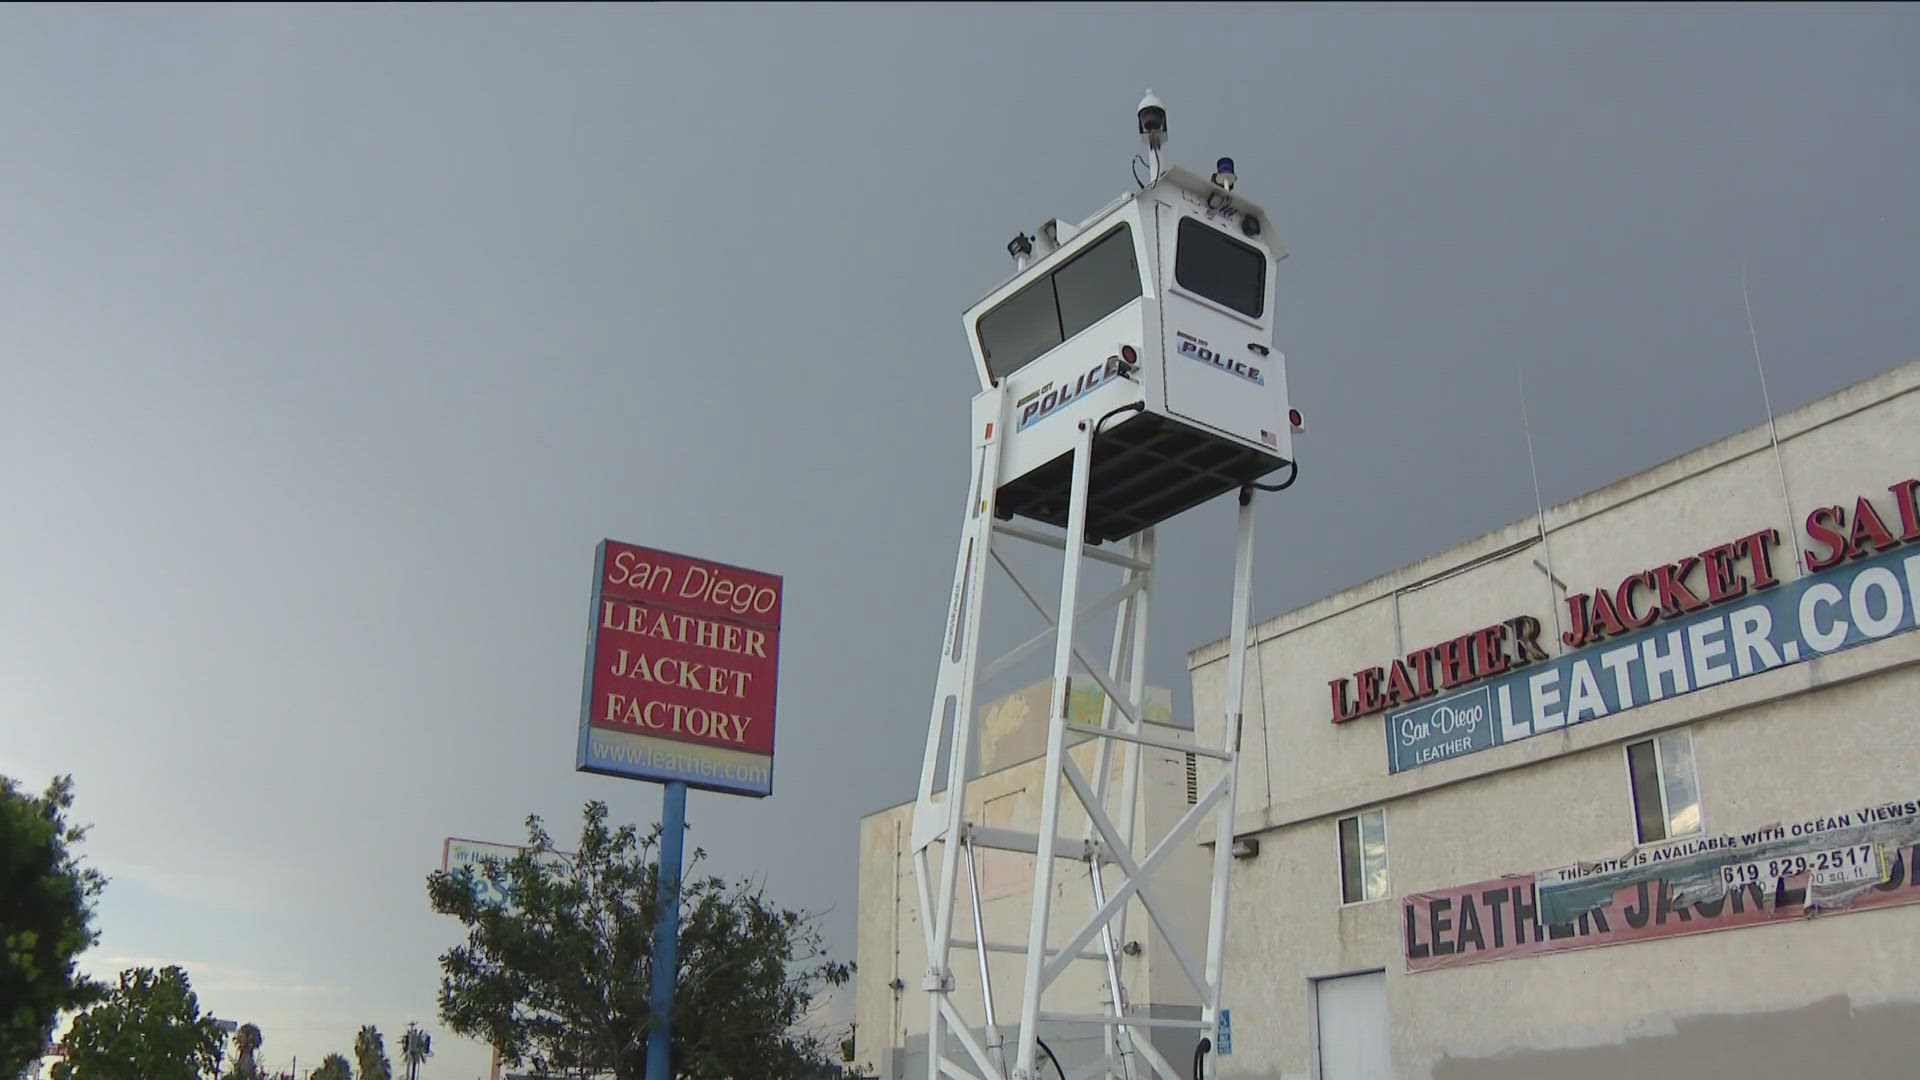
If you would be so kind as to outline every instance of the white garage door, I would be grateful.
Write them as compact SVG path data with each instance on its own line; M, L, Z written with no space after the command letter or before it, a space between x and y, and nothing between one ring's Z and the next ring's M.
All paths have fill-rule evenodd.
M1317 1080L1390 1080L1385 976L1383 971L1319 980L1314 983L1317 1004L1319 1056Z

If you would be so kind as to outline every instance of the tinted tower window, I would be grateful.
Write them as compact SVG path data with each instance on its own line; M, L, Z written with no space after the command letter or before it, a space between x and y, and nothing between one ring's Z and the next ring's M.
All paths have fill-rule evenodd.
M1096 241L1053 272L1020 290L977 320L976 331L992 378L1000 380L1143 294L1130 229L1125 224Z
M1193 218L1181 218L1178 228L1174 278L1181 287L1253 318L1260 318L1264 309L1264 281L1267 259L1259 250Z

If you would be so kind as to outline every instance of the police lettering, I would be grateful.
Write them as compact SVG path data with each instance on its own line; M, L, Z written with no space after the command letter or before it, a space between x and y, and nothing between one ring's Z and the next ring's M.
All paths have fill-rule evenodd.
M1178 350L1179 354L1222 369L1258 384L1264 384L1264 376L1260 369L1217 352L1195 340L1182 336Z

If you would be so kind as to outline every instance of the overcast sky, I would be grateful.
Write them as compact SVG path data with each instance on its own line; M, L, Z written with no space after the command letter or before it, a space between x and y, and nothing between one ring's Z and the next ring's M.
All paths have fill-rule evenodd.
M1292 253L1279 269L1279 341L1307 427L1300 483L1262 505L1255 615L1271 616L1534 512L1515 383L1524 369L1545 499L1558 502L1765 419L1740 292L1744 267L1775 405L1783 411L1920 355L1920 12L1896 6L1527 7L433 7L370 9L6 8L0 27L0 771L33 784L72 772L90 861L110 876L91 968L183 961L210 1010L263 1025L271 1065L348 1049L357 1025L436 1024L437 956L458 930L428 910L422 881L448 835L514 841L531 811L568 837L585 799L606 799L619 819L656 820L659 788L572 771L592 552L607 536L783 573L787 582L776 795L763 802L694 793L690 835L725 876L761 875L779 900L815 909L850 959L858 816L912 796L966 482L966 409L976 386L958 315L1010 273L1005 240L1051 216L1079 219L1130 187L1134 105L1149 86L1168 103L1172 160L1204 172L1226 153ZM1152 674L1186 710L1185 650L1225 634L1233 511L1224 499L1166 527ZM486 1052L442 1033L427 1077L478 1076ZM1033 625L1005 605L989 614L1003 633Z

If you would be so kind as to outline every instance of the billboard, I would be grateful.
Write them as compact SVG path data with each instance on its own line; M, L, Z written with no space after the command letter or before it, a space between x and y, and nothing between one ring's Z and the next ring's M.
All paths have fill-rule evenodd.
M1843 810L1741 833L1664 841L1618 857L1406 896L1402 899L1406 969L1413 972L1775 923L1920 902L1920 799L1910 798Z
M1898 548L1770 588L1744 601L1663 619L1659 624L1501 675L1471 689L1386 715L1388 772L1397 773L1605 717L1647 704L1914 630L1920 609L1920 555Z
M474 874L474 890L481 904L496 904L512 907L511 886L507 883L494 883L486 879L483 860L492 859L502 862L516 858L525 848L518 846L484 842L449 837L443 842L442 870L451 872L469 866ZM548 853L542 862L551 866L572 866L572 860L568 853L554 851Z
M771 794L782 578L767 573L604 539L597 548L576 763L577 770L635 779L682 782L705 790L762 797Z
M1753 926L1798 922L1810 917L1920 902L1920 881L1911 872L1920 849L1909 840L1881 846L1879 861L1855 898L1826 909L1810 903L1819 889L1809 863L1787 868L1788 876L1729 885L1715 897L1688 898L1664 877L1654 876L1618 886L1604 904L1557 923L1546 923L1540 909L1548 883L1544 875L1527 874L1403 897L1405 970L1415 972Z

